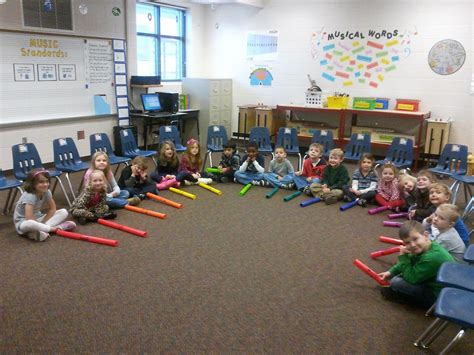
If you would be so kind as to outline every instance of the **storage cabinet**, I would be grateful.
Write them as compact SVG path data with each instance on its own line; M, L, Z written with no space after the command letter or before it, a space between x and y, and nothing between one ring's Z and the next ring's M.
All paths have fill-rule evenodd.
M232 79L186 78L183 78L182 85L182 93L189 95L190 105L190 109L200 109L199 119L200 137L200 143L204 150L207 140L207 130L209 125L221 125L225 127L228 135L230 138L232 119Z

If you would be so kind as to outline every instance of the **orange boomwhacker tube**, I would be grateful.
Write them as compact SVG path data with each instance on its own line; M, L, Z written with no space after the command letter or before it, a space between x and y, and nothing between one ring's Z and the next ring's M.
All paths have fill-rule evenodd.
M147 232L133 228L117 223L107 220L99 218L97 221L100 224L116 229L142 237L146 237L147 236Z
M77 233L62 230L57 228L56 232L56 236L57 235L67 238L85 241L100 244L116 247L118 245L118 241L114 240L96 237L84 235Z
M152 193L148 192L146 195L147 197L157 201L171 206L179 209L183 207L184 206L180 203L175 202L171 200L167 199Z
M125 205L124 207L125 209L140 213L163 219L167 218L167 215L162 213L157 212L146 209L128 205Z

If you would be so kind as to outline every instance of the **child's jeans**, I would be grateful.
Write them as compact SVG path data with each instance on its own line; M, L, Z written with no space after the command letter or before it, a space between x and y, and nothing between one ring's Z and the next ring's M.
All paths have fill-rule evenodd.
M248 172L244 172L236 171L234 176L235 176L236 181L244 185L248 185L247 184L252 182L253 181L259 181L264 179L264 175L265 174L256 172L257 173Z
M436 301L436 298L432 291L426 286L422 284L412 284L407 282L400 276L396 276L391 279L390 284L390 288L395 292L400 294L415 304L428 308Z
M283 176L281 180L278 179L279 175L275 173L271 172L266 172L268 173L264 173L264 179L269 182L272 186L279 187L283 186L281 185L283 184L287 184L292 183L294 179L293 178L290 173L284 176Z
M357 198L364 199L368 201L373 200L376 194L376 191L374 190L369 191L358 196L351 192L350 189L351 187L347 185L344 185L342 189L344 193L344 195L350 198L352 202L353 201L357 199Z
M322 184L318 183L314 183L310 185L310 189L314 197L319 197L324 200L330 197L335 197L339 200L342 199L343 195L343 190L341 189L331 189L329 192L325 193L321 190L323 189Z
M112 209L122 208L126 205L128 204L127 198L128 199L130 195L129 191L125 190L120 190L120 192L118 196L114 197L109 197L109 195L107 195L106 200L107 205Z
M313 183L320 183L321 181L322 180L318 178L314 178L309 182L307 181L307 177L305 176L298 176L293 173L292 174L288 174L293 177L293 182L295 183L296 187L297 190L301 190L308 186L309 186Z

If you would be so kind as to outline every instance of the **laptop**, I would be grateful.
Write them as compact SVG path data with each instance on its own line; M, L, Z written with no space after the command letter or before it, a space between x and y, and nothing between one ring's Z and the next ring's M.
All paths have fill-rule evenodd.
M144 112L152 116L165 116L170 115L170 113L163 111L162 106L160 102L158 94L154 93L156 94L141 94L141 98Z

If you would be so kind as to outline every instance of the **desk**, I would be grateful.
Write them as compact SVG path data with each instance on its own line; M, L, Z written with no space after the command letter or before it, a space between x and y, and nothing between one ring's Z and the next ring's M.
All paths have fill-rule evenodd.
M130 113L131 120L136 119L141 121L143 126L143 141L144 149L147 149L148 134L150 133L153 126L159 126L169 124L173 121L178 121L178 128L183 142L187 142L186 141L183 136L185 125L187 120L194 120L196 124L197 130L197 139L199 139L200 132L199 131L199 110L195 109L191 109L187 110L183 110L176 113L171 113L167 115L154 116L146 113Z

